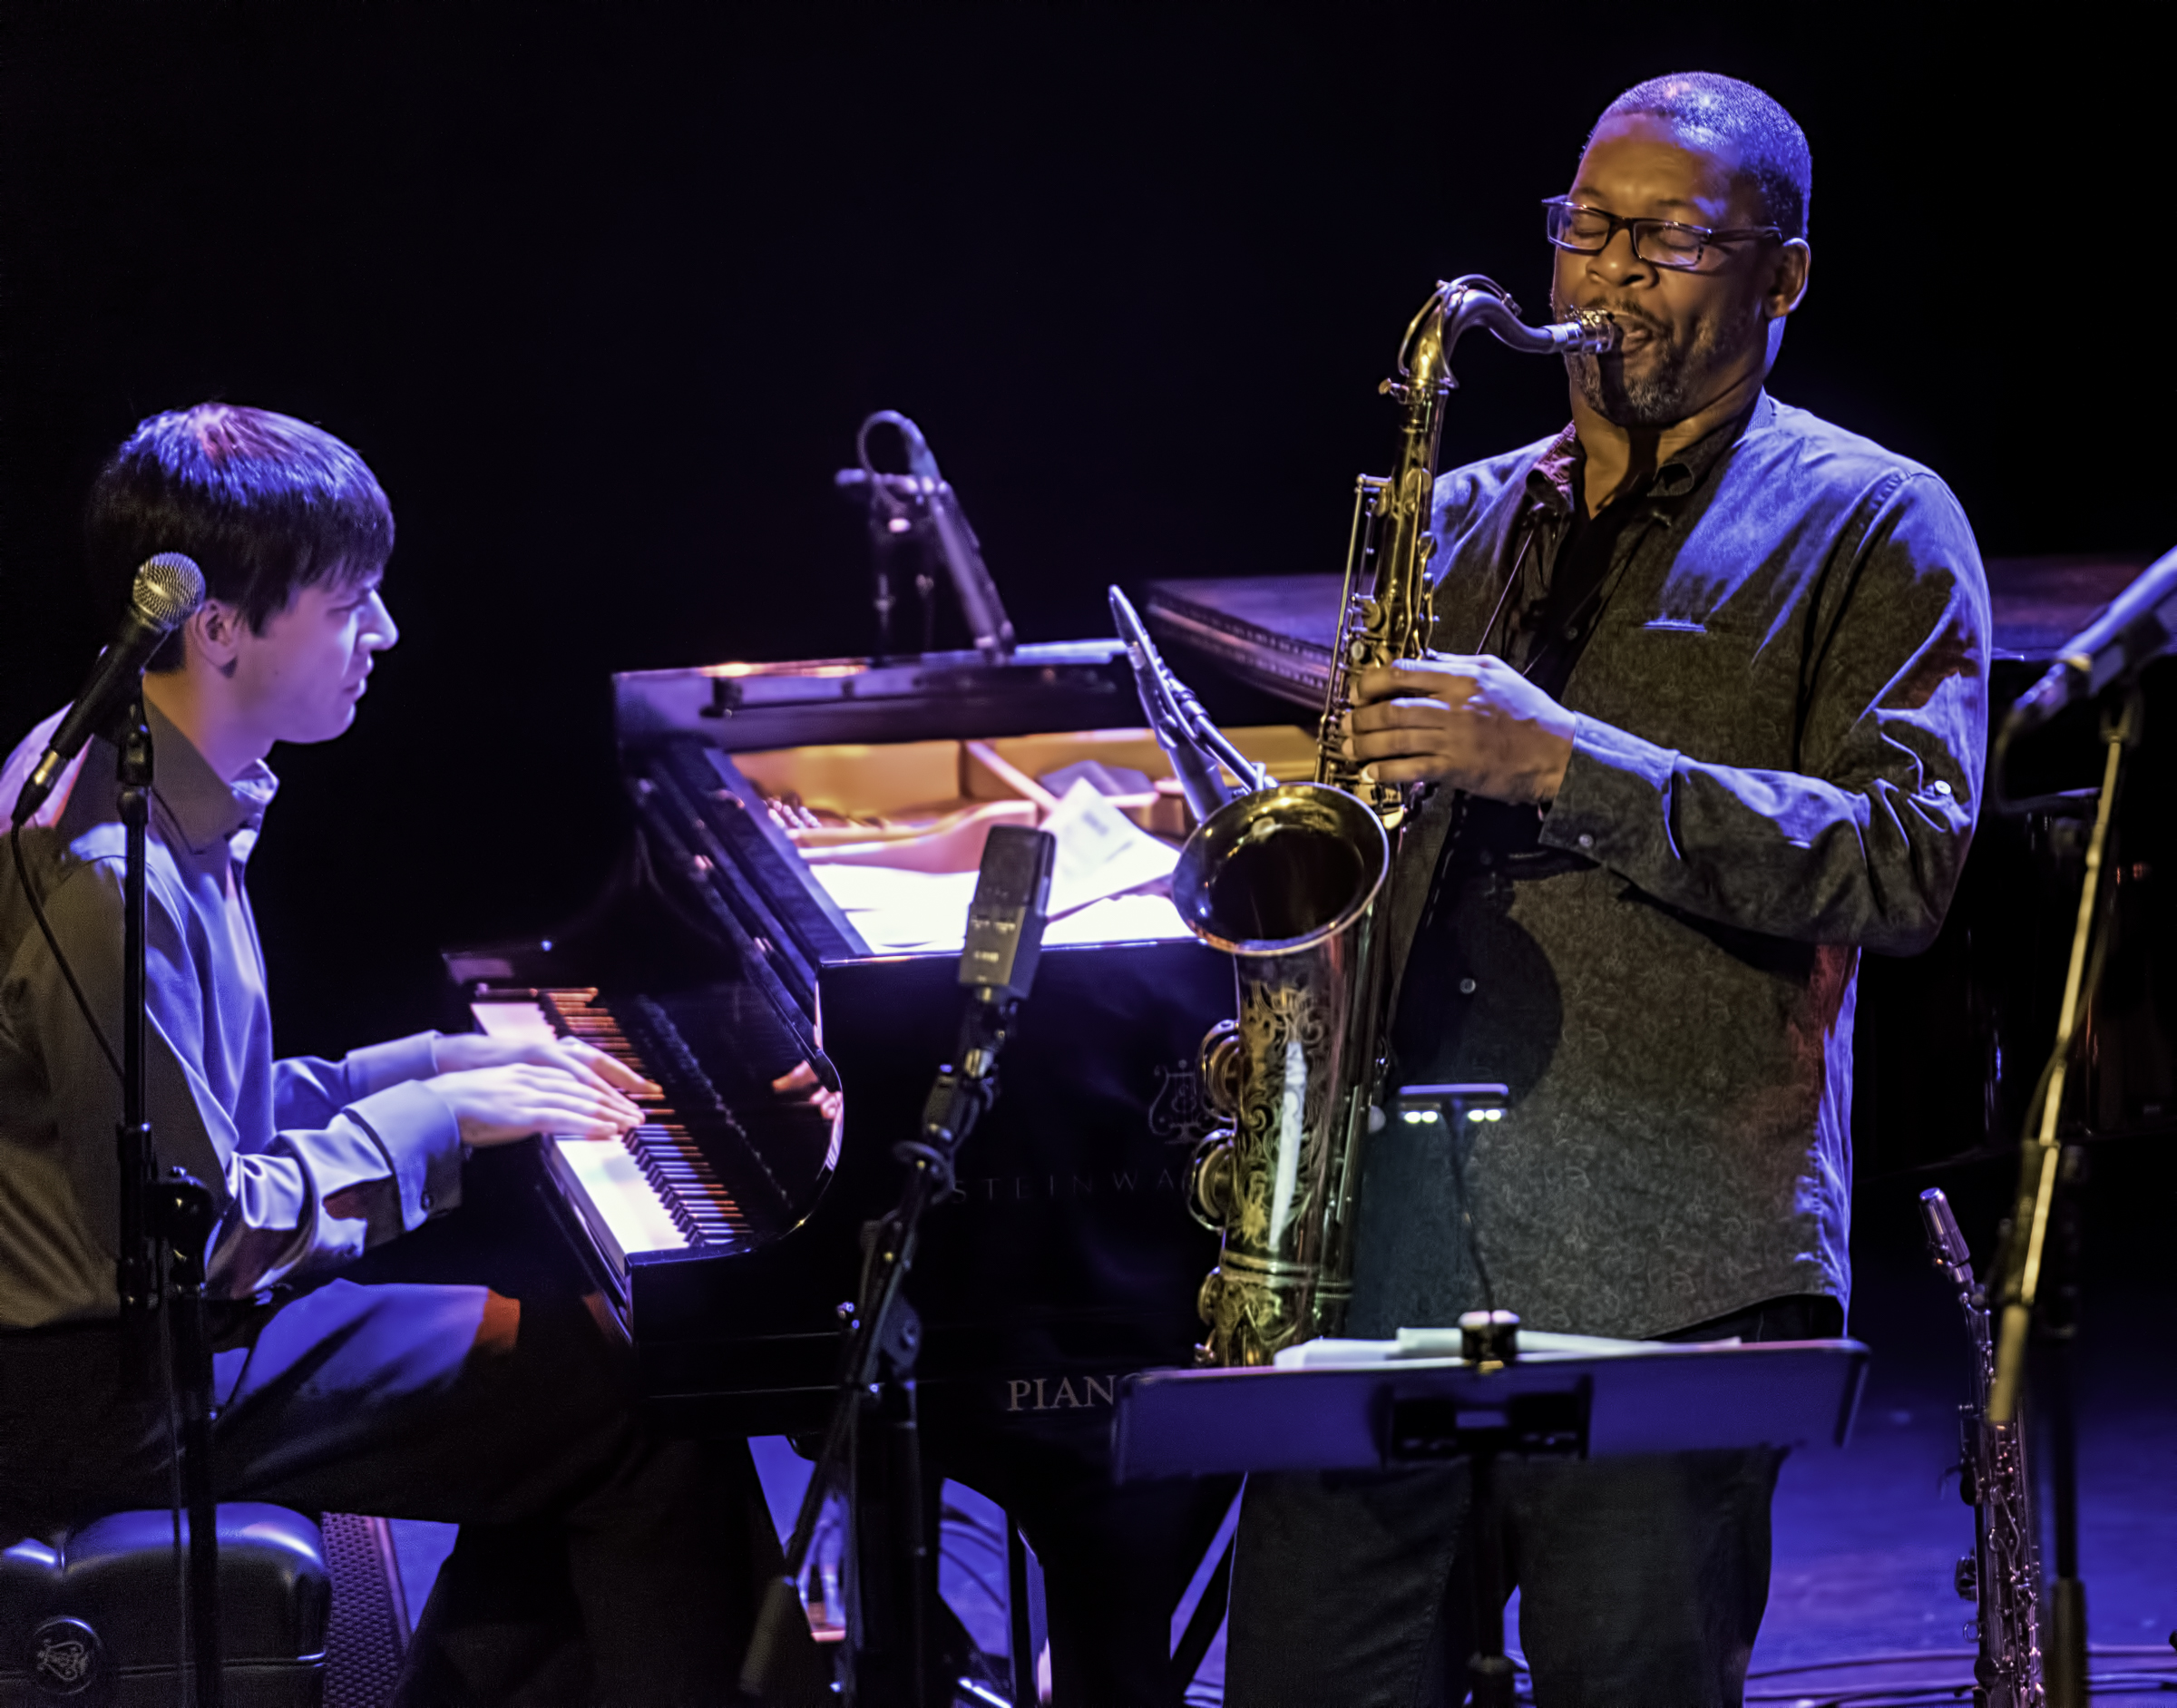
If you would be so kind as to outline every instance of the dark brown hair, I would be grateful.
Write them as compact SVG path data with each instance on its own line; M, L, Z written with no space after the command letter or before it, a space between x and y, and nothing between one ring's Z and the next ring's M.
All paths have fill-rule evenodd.
M233 605L255 633L307 586L355 583L382 570L393 551L395 531L389 503L375 475L352 448L317 426L270 411L208 402L143 420L103 467L91 490L86 514L87 560L100 594L119 609L142 561L161 551L181 551L199 563L209 597ZM182 666L182 636L177 630L152 657L151 669L169 672Z

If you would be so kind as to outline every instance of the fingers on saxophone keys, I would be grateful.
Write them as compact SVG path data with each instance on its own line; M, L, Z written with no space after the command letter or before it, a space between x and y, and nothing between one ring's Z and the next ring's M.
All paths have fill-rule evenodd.
M1342 745L1348 759L1371 759L1411 751L1416 732L1440 732L1455 727L1461 713L1434 698L1417 697L1387 701L1358 709Z
M1426 756L1409 756L1401 758L1380 760L1366 766L1360 774L1364 783L1395 786L1441 780L1447 774L1443 760Z
M1349 691L1354 707L1364 707L1396 691L1393 682L1394 669L1376 667L1365 670L1351 680Z
M1356 707L1416 696L1427 697L1449 704L1457 704L1473 693L1479 680L1499 666L1495 659L1481 657L1443 656L1422 661L1408 660L1362 672L1354 681L1350 695Z
M1388 667L1371 667L1353 679L1349 692L1355 706L1364 706L1401 695L1430 692L1441 685L1442 672L1433 665L1403 660Z

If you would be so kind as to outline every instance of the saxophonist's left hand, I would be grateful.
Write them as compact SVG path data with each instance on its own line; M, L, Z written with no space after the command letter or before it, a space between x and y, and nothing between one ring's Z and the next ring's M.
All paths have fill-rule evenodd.
M1375 781L1395 785L1442 781L1477 795L1507 802L1548 804L1557 792L1573 751L1576 717L1501 660L1487 656L1408 660L1362 673L1354 683L1354 706L1346 724L1345 752L1366 764Z

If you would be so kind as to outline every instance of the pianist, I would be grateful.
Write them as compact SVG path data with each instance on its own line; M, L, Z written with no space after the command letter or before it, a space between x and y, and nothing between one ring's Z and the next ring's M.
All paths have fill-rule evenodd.
M1966 854L1980 782L1989 620L1977 548L1955 498L1929 471L1769 396L1764 381L1809 278L1807 140L1780 105L1746 83L1695 73L1639 84L1604 113L1567 195L1547 204L1556 310L1607 309L1626 331L1622 354L1568 358L1572 424L1555 438L1442 475L1436 487L1437 656L1372 675L1351 720L1350 749L1387 782L1438 784L1404 840L1391 947L1407 960L1391 1031L1399 1082L1506 1081L1512 1106L1471 1137L1464 1203L1445 1157L1394 1127L1373 1149L1362 1190L1352 1332L1449 1322L1493 1296L1535 1328L1638 1337L1789 1339L1840 1333L1848 1292L1850 1044L1859 952L1914 952L1937 933ZM1507 1535L1538 1703L1735 1704L1768 1590L1772 1451L1508 1465ZM1228 1701L1236 1708L1335 1702L1361 1708L1460 1700L1469 1645L1457 1564L1463 1470L1340 1482L1298 1477L1251 1482L1236 1555Z
M276 783L264 760L275 743L325 741L352 723L376 657L397 638L380 588L395 531L384 492L354 451L315 427L265 411L209 404L142 422L96 478L87 520L93 572L116 594L153 551L186 551L206 573L208 600L152 660L144 688L157 764L150 870L151 1112L159 1152L212 1183L224 1205L210 1259L219 1339L216 1440L220 1498L460 1522L463 1531L421 1620L402 1694L408 1703L716 1701L737 1666L756 1591L778 1557L745 1445L652 1440L636 1420L619 1360L578 1298L509 1298L472 1284L361 1285L337 1278L343 1264L458 1205L466 1151L544 1131L611 1140L636 1121L636 1076L587 1046L423 1034L323 1060L274 1061L261 956L243 878ZM120 1089L5 861L0 872L0 1538L167 1498L160 1396L132 1382L116 1326L114 1154ZM108 1038L120 1036L121 864L112 747L98 741L24 840L31 882ZM34 732L0 776L10 805L49 726ZM411 858L388 816L357 814L357 834L380 825L389 863Z

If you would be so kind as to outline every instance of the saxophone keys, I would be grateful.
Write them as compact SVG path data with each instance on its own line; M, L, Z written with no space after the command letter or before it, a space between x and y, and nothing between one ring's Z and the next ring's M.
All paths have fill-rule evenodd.
M1236 1115L1242 1091L1245 1063L1243 1042L1236 1020L1218 1021L1206 1035L1198 1057L1198 1073L1206 1098L1215 1112L1227 1118Z
M1213 1267L1206 1275L1198 1290L1197 1309L1199 1320L1215 1328L1218 1319L1218 1309L1224 1293L1224 1278L1221 1267ZM1213 1356L1211 1362L1222 1362ZM1210 1349L1197 1348L1198 1352Z
M1204 1227L1215 1233L1227 1229L1235 1205L1235 1177L1236 1157L1234 1143L1235 1130L1229 1127L1215 1130L1197 1146L1188 1170L1188 1207L1191 1215Z

